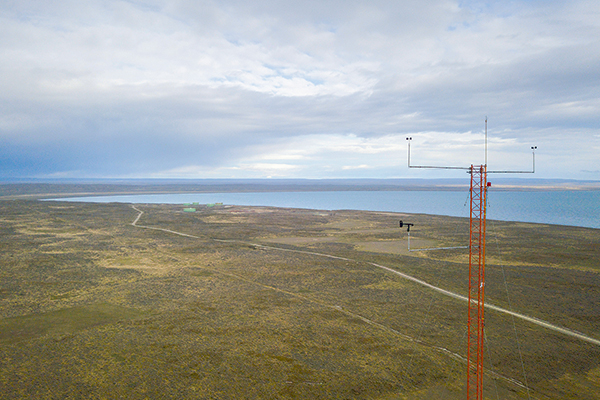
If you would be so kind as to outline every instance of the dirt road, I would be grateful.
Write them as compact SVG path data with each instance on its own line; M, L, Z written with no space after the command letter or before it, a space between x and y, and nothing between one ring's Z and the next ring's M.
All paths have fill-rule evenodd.
M488 303L484 305L486 309L507 314L512 316L568 336L600 346L600 340L588 336L550 323L542 320L506 309ZM394 274L447 296L463 301L468 302L468 298L459 294L452 292L431 284L412 276L382 265L370 262L366 262L368 264ZM289 249L234 240L211 239L219 242L238 243L253 246L267 250L271 250L291 252L330 258L351 262L360 263L366 263L364 262L328 254L301 250ZM200 239L200 237L162 228L138 225L139 220L144 212L132 205L132 208L140 213L130 225L139 228L157 230L186 237Z

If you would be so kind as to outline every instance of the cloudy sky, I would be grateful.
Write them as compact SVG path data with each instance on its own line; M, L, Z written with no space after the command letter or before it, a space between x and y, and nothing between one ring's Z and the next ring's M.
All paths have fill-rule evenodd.
M164 0L0 0L0 178L22 177L117 178L385 178L460 177L457 172L407 169L407 136L412 137L412 163L467 166L484 162L484 119L488 117L490 169L531 169L531 146L536 146L536 177L600 180L600 3L596 0L522 0L506 1L400 0L285 0Z

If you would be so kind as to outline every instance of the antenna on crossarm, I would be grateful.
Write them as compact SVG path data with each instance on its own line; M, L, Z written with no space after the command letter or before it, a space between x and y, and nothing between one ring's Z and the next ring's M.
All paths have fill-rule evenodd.
M486 115L485 122L485 151L484 162L487 167L488 164L488 142L487 123L487 117Z
M411 165L411 145L412 137L407 137L406 139L408 143L408 168L430 169L457 169L468 170L471 168L467 167L447 166L436 166L416 165Z
M408 142L408 167L411 168L410 161L410 143L412 139L412 137L407 137L406 139Z

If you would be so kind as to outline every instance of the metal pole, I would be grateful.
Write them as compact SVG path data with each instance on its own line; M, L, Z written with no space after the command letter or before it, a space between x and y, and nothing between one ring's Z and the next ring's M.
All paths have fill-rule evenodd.
M485 164L487 167L488 161L488 144L487 125L487 117L486 115L485 122L485 155L484 160L485 158Z

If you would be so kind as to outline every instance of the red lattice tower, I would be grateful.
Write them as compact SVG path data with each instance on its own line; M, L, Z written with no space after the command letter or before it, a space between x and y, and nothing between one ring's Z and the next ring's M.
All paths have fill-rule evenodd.
M483 379L484 371L483 367L484 345L484 310L485 276L486 224L486 208L488 183L487 178L487 173L535 173L535 154L536 146L531 147L533 155L533 166L531 171L487 171L487 165L487 117L485 123L485 165L472 165L468 167L442 166L415 166L410 164L410 145L412 138L407 138L408 144L408 168L458 169L467 170L471 177L470 190L469 268L468 297L468 312L467 365L467 400L483 400Z
M485 276L486 209L487 187L487 170L486 165L470 166L471 179L470 192L470 223L469 256L468 313L467 376L467 399L483 400L483 360L484 338L484 310Z

